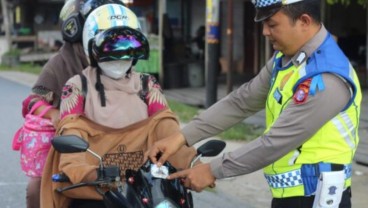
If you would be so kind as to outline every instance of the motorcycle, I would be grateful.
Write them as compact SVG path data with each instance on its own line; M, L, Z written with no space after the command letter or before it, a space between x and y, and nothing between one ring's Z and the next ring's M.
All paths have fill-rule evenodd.
M102 195L105 206L111 208L193 208L193 200L190 190L183 186L181 179L167 180L167 176L177 171L169 162L165 162L162 166L158 167L148 159L138 170L127 169L125 175L124 184L120 177L120 169L116 166L111 166L105 167L102 161L102 157L91 150L88 143L83 139L74 135L68 135L55 137L51 142L55 150L61 153L67 153L88 152L94 156L99 160L98 177L96 181L88 182L83 182L55 190L60 193L72 189L85 186L94 186L98 193ZM212 157L218 155L226 146L225 142L218 140L209 140L198 148L196 157L191 161L191 167L202 157ZM52 178L53 182L65 182L69 181L68 177L63 173L56 173ZM107 191L100 187L108 187Z

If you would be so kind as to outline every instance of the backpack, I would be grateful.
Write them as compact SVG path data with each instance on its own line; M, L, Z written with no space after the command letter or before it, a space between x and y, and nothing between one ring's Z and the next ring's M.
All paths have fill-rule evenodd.
M46 161L47 155L51 146L51 140L55 134L55 129L50 119L42 118L53 106L46 106L44 110L38 115L33 114L36 109L41 106L44 105L44 101L38 101L33 105L31 109L25 117L24 123L22 127L16 132L13 138L12 146L13 150L20 151L20 162L22 170L27 176L34 177L38 177L42 176L43 167Z

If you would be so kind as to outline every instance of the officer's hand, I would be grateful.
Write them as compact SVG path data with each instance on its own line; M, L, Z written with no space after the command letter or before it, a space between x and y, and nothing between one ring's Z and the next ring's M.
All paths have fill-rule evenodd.
M186 144L186 141L184 137L179 130L178 132L154 143L152 147L148 149L146 153L146 157L148 156L151 161L156 164L160 167L161 165L165 163L168 158L179 150L182 146Z
M209 164L199 164L201 165L197 165L192 168L177 172L170 175L169 175L167 179L169 179L182 178L184 182L184 186L188 188L197 192L200 192L207 187L211 187L212 189L215 185L215 181L216 179L213 175Z

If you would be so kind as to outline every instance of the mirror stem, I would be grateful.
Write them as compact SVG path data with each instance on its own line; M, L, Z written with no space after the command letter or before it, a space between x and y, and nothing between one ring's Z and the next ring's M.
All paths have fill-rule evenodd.
M202 157L202 154L198 155L192 160L192 161L190 165L190 168L192 168L197 161Z
M99 173L101 174L99 174L102 178L102 179L104 178L103 173L103 168L102 157L97 154L89 149L87 149L87 151L99 159Z

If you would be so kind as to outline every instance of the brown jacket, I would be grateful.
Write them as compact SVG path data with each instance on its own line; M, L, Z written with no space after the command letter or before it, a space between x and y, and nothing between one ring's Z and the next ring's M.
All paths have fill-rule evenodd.
M73 43L65 42L63 46L57 54L48 60L48 61L43 67L42 71L32 89L32 92L40 96L49 102L53 104L54 107L59 107L62 89L67 80L77 74L78 74L89 65L83 47L81 43Z
M137 169L142 165L144 152L156 141L169 135L179 130L179 126L175 116L170 110L164 110L144 120L121 129L113 129L99 125L82 116L71 115L63 119L59 126L58 134L68 135L72 134L79 135L90 143L90 149L103 157L103 163L106 165L120 165L123 174L126 168L132 168ZM67 191L62 194L55 191L56 188L63 187L71 185L71 183L58 183L52 182L51 178L52 174L63 172L69 177L73 184L88 181L92 181L96 179L96 169L98 165L98 159L89 153L83 153L61 154L51 148L44 170L41 187L41 208L61 208L68 207L71 198L92 199L101 199L101 197L96 191L94 187L87 187L79 188ZM183 147L180 151L169 160L175 167L179 169L188 167L192 158L196 155L194 148Z

